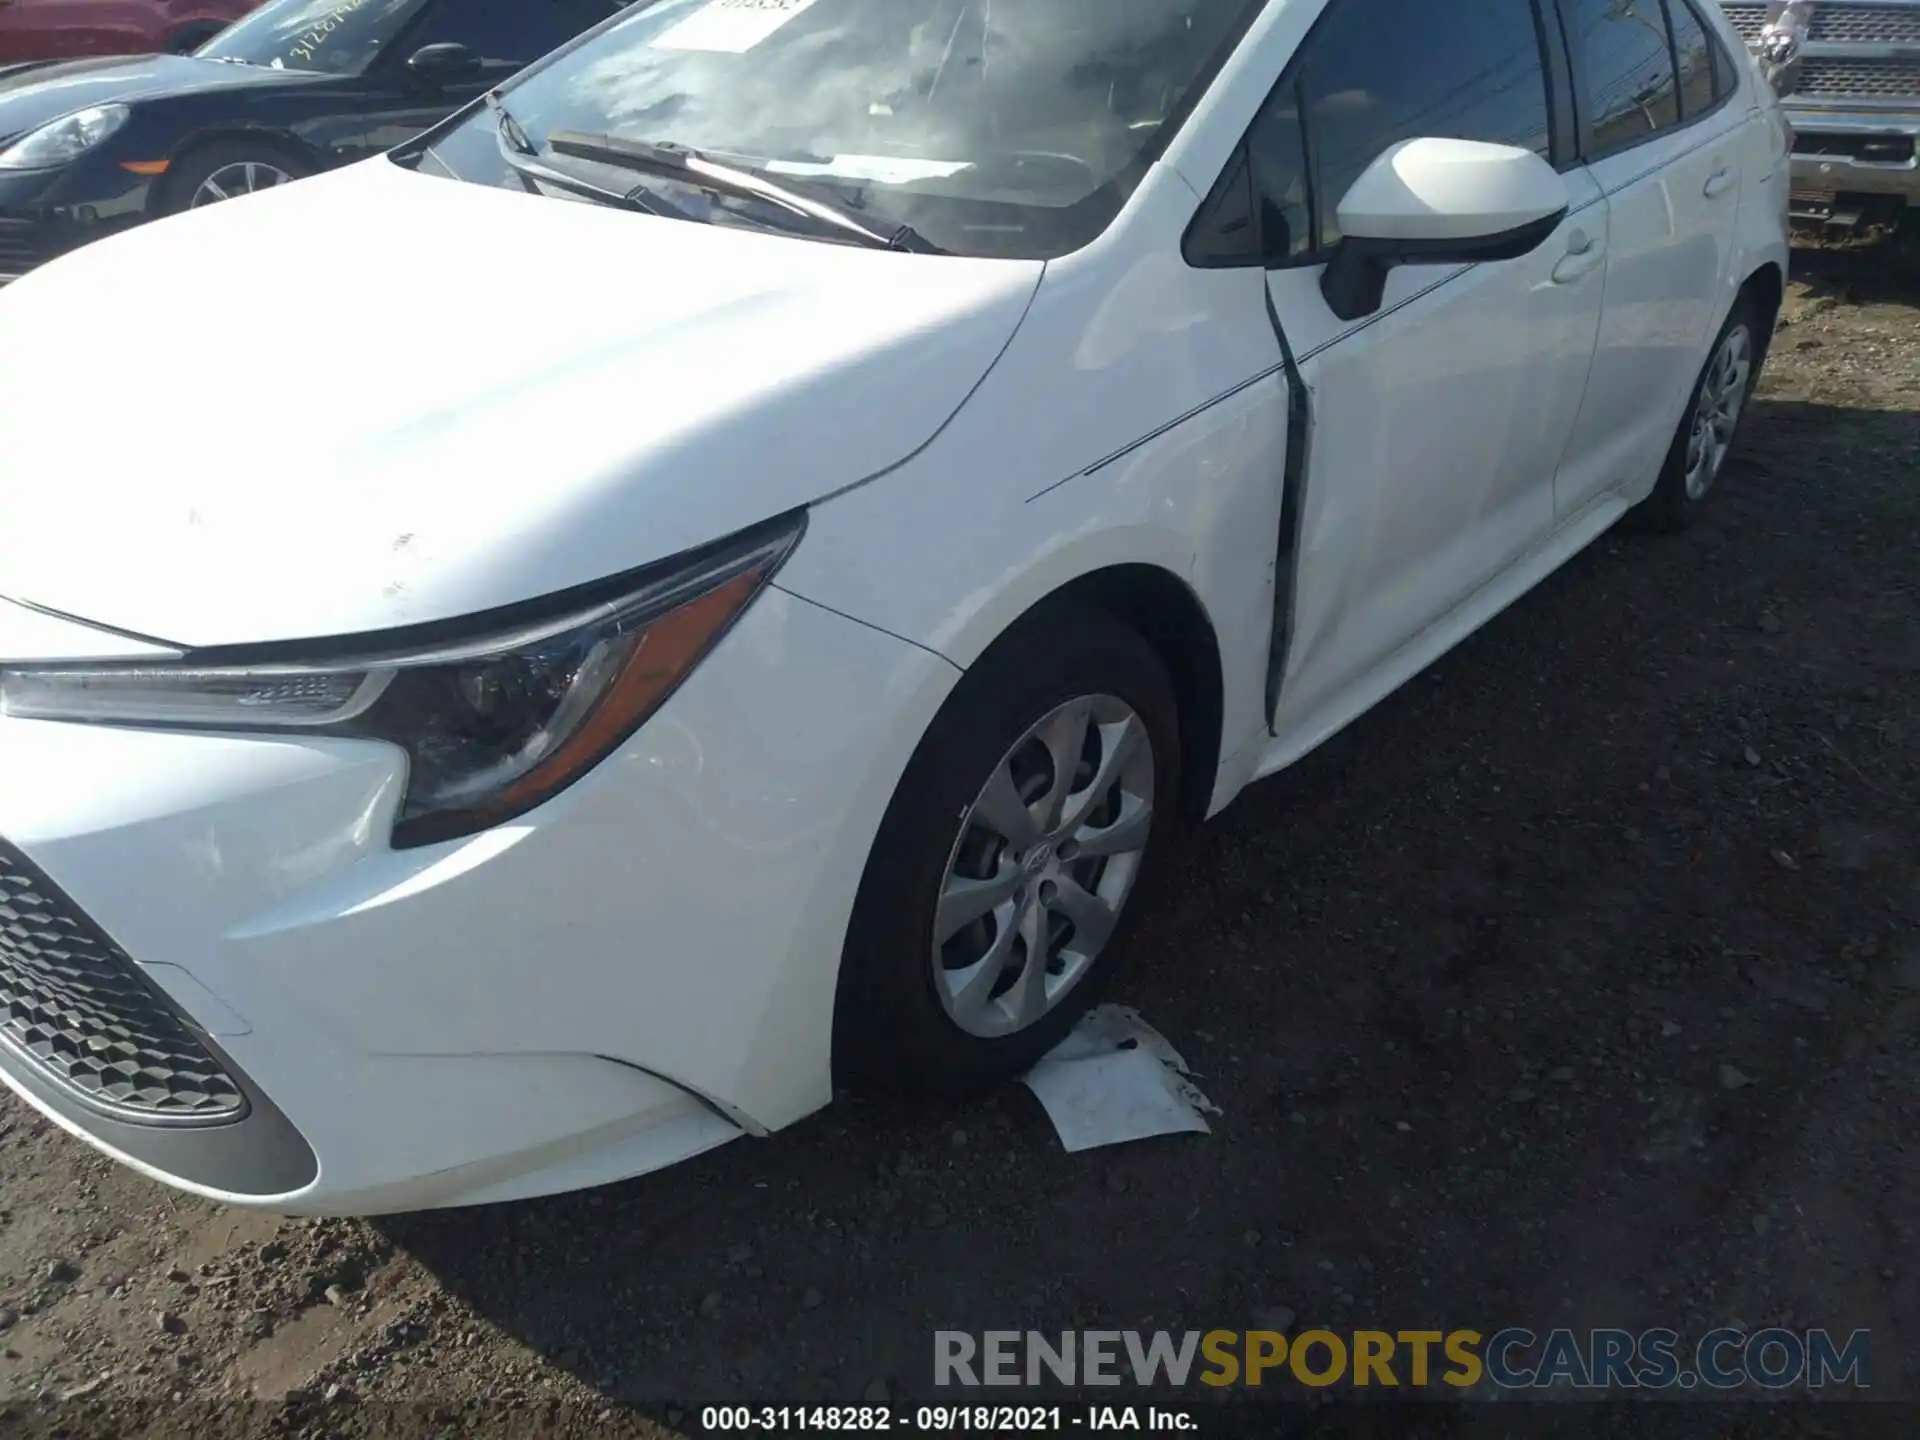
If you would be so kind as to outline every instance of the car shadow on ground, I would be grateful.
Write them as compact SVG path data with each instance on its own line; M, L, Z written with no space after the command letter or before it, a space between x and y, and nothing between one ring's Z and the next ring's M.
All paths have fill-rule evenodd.
M1797 232L1790 263L1793 279L1804 284L1816 311L1837 304L1899 304L1920 307L1920 211L1898 231L1879 230L1859 238L1829 237L1818 231Z
M1031 1095L1013 1088L973 1105L915 1108L851 1099L767 1141L745 1140L666 1172L582 1195L379 1222L460 1303L611 1398L675 1419L681 1406L745 1396L790 1401L931 1398L936 1329L1352 1327L1766 1323L1912 1325L1911 1248L1911 1107L1890 1104L1914 1078L1911 982L1920 971L1920 604L1913 587L1915 415L1800 399L1789 376L1785 397L1760 401L1718 507L1685 536L1613 535L1335 740L1174 846L1114 987L1185 1050L1222 1113L1213 1132L1066 1156Z

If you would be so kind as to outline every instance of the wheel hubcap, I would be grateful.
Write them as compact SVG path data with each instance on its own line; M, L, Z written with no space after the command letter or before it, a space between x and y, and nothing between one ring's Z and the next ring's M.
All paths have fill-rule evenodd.
M1037 722L1002 756L965 815L945 870L931 938L935 987L949 1016L968 1034L991 1039L1024 1030L1049 1013L1086 974L1109 939L1139 870L1151 831L1156 767L1147 728L1133 709L1113 696L1077 697Z
M1712 357L1701 385L1689 435L1687 450L1686 493L1690 499L1700 500L1713 485L1728 455L1746 399L1752 371L1752 338L1749 329L1743 324L1730 331Z
M191 209L290 182L294 177L273 163L261 161L243 161L222 166L209 175L196 190L190 202Z

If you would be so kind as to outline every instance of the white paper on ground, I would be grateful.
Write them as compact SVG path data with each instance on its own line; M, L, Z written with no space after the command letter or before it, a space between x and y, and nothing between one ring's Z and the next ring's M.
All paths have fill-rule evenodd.
M1071 1152L1175 1133L1210 1133L1210 1127L1201 1112L1220 1113L1192 1083L1185 1061L1166 1039L1129 1007L1108 1004L1098 1006L1023 1079L1051 1118L1066 1151Z

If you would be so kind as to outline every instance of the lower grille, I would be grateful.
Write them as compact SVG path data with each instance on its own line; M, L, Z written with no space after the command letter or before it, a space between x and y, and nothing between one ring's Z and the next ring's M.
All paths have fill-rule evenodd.
M1835 134L1802 132L1795 135L1794 154L1816 157L1848 158L1878 164L1907 164L1914 160L1916 152L1915 137L1903 135Z
M0 225L0 275L21 275L32 269L42 261L39 250L27 234Z
M134 962L19 851L0 840L0 1043L91 1107L130 1122L165 1125L211 1125L239 1120L248 1112L244 1094L183 1019L143 977Z
M1879 98L1920 98L1920 59L1864 59L1807 58L1802 64L1796 94L1813 96Z

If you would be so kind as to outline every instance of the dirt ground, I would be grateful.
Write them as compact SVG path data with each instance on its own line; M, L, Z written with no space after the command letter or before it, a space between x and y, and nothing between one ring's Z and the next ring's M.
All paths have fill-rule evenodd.
M511 1401L542 1428L650 1435L691 1424L700 1401L930 1399L934 1328L1361 1326L1818 1325L1872 1329L1876 1393L1916 1396L1920 1277L1920 265L1888 246L1804 251L1766 382L1711 517L1684 537L1612 536L1347 734L1180 844L1117 990L1184 1049L1222 1113L1213 1133L1067 1156L1025 1091L939 1112L844 1103L789 1132L600 1192L489 1209L360 1222L281 1222L189 1201L103 1161L8 1100L0 1113L0 1422L126 1429L167 1416L199 1432L377 1433L408 1403L451 1435L497 1423Z

